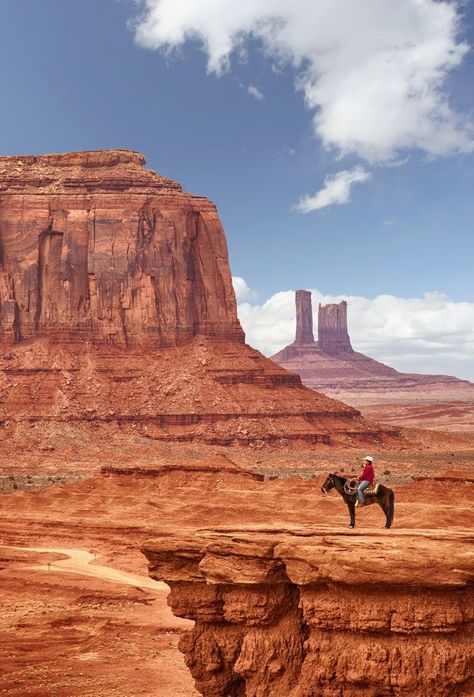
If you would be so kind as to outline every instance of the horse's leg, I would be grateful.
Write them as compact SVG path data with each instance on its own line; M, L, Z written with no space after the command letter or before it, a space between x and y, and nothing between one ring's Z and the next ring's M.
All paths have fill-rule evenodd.
M390 518L389 519L389 523L388 527L390 528L393 522L394 516L394 504L395 496L394 492L390 490L389 495L389 514Z
M350 520L349 527L354 529L355 525L355 505L353 501L349 501L351 502L347 502L348 509L349 511Z
M389 504L385 496L382 499L376 498L375 503L377 503L384 513L386 519L385 523L384 528L388 528L390 527L390 523L389 512L390 514Z
M377 501L384 512L386 519L385 525L384 527L388 529L391 527L392 518L391 511L391 499L390 492L386 492L388 494L384 495L383 500Z

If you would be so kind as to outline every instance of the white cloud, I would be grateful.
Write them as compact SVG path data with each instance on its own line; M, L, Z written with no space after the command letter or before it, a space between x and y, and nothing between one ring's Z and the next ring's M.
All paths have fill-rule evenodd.
M295 208L303 213L308 213L312 211L336 204L346 204L350 201L351 189L354 184L368 181L371 177L371 174L358 165L351 170L344 170L332 175L326 177L324 183L324 187L313 196L303 196L295 207Z
M450 301L443 293L429 292L418 298L405 298L389 295L380 295L372 299L358 296L330 296L313 289L313 307L316 315L318 303L338 302L343 299L348 300L348 317L349 331L354 349L405 372L417 372L433 374L448 374L474 381L474 303ZM295 328L295 314L294 291L277 292L264 303L239 302L238 313L249 343L268 355L272 355L294 340Z
M232 279L233 286L236 297L238 303L257 299L257 295L256 291L249 287L245 280L241 277L235 276Z
M262 101L266 98L265 97L264 93L257 87L256 86L251 84L247 87L247 91L249 95L253 96L257 101Z
M461 16L458 3L445 0L274 0L235 1L226 0L143 0L144 10L136 26L136 40L142 47L173 51L190 39L199 40L208 57L208 70L218 74L230 68L232 54L244 55L248 39L260 41L273 63L293 66L297 86L303 93L308 108L312 111L315 134L327 148L335 148L339 155L355 155L369 162L390 162L406 151L419 149L433 156L473 150L472 125L449 105L446 82L451 72L461 64L469 48L459 37Z

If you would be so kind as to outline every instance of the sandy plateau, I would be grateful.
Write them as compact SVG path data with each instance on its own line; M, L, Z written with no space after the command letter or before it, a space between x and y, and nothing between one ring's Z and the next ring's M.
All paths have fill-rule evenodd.
M2 664L0 695L122 696L145 695L153 696L198 695L177 644L184 629L191 630L192 621L174 617L167 606L167 592L160 587L150 587L145 557L139 552L149 539L159 538L179 549L183 536L194 537L217 525L237 529L293 532L304 527L308 536L322 530L337 535L347 531L347 510L335 491L324 497L319 488L328 469L350 472L357 467L363 451L336 451L322 455L313 451L292 449L254 452L238 447L213 456L208 445L205 460L188 446L175 445L152 457L136 457L143 462L142 468L110 467L90 478L33 491L20 491L3 496L0 523L2 546L0 579L3 598L9 598L2 613L0 637ZM436 550L436 535L456 534L455 547L467 543L474 525L474 475L471 449L439 453L380 453L377 462L381 480L394 488L397 498L394 530L382 532L383 514L377 506L359 512L355 534L369 547L375 539L390 544L400 532L409 533L414 544L432 534ZM97 558L73 574L57 560L71 554L70 550L87 551ZM124 579L102 576L104 567L134 575ZM387 564L387 577L403 567L403 557L392 570ZM473 695L469 690L438 694ZM262 473L279 477L261 482ZM346 691L347 695L373 693ZM90 575L95 565L101 574ZM44 554L27 549L43 548ZM443 622L447 617L445 609L440 616Z

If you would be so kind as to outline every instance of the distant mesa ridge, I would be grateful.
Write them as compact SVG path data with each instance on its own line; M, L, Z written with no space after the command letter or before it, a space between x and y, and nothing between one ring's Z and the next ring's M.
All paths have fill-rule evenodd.
M469 401L474 403L474 384L451 376L402 373L353 349L348 331L347 314L348 306L346 301L326 305L318 304L318 339L314 341L311 293L306 290L297 290L295 295L296 307L296 331L295 340L271 358L281 366L300 375L303 383L307 386L360 408L370 404L413 402Z

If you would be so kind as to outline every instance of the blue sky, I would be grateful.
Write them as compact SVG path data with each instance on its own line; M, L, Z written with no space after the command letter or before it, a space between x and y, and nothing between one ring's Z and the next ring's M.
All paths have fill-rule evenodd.
M456 303L474 303L473 265L474 251L474 159L468 136L474 103L474 57L472 51L460 55L457 66L445 68L440 83L458 120L459 144L436 153L436 135L405 136L399 136L389 155L380 152L380 140L372 142L369 132L363 145L343 142L344 123L334 136L329 119L317 129L311 121L317 112L307 80L298 90L294 85L313 55L311 46L302 46L302 64L284 60L278 47L247 31L253 18L233 16L229 0L220 0L221 14L215 11L215 0L148 0L148 4L125 0L1 0L0 11L1 95L0 153L22 154L119 147L143 151L150 167L181 182L190 192L210 197L217 205L226 230L233 274L243 278L256 293L245 299L261 304L279 291L295 288L317 288L325 295L373 298L384 294L409 299L434 290ZM368 180L352 186L347 204L326 205L306 214L294 208L300 200L324 188L325 178L359 168L366 172ZM152 33L138 44L131 21L147 8L185 31L193 31L195 39L177 39L172 29ZM220 41L230 20L248 39L235 39L234 52L213 62L201 40ZM460 29L455 42L474 43L474 10L470 2L459 5ZM413 4L413 0L382 0L393 8ZM211 26L222 33L207 36L206 12L212 13ZM355 117L357 105L349 101L346 116L349 122ZM279 0L254 0L256 6L278 6ZM333 22L327 32L340 40L341 30ZM384 129L383 119L375 119L369 130ZM453 139L440 124L439 141ZM171 42L178 47L172 55L163 51ZM400 28L406 35L405 17L400 16ZM367 22L360 17L362 38ZM371 11L372 0L361 3ZM304 10L305 0L293 3ZM414 26L420 18L409 16ZM290 50L300 50L295 41Z

